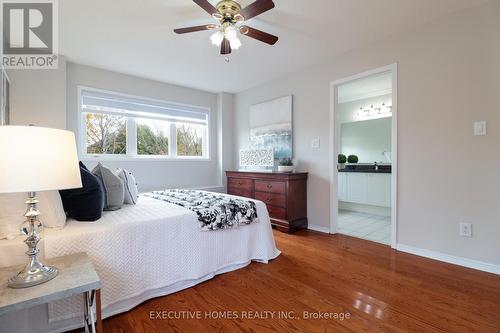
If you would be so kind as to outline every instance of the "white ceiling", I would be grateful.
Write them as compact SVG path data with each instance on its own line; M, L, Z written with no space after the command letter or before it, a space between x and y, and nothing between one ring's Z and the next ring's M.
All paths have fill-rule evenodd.
M178 35L171 31L175 28L211 23L213 19L193 2L188 0L59 0L60 16L59 24L60 38L60 53L68 57L70 61L138 76L215 92L238 92L298 70L335 55L438 18L453 11L482 3L488 0L274 0L276 8L248 21L248 25L279 36L281 40L273 47L242 35L243 46L231 56L231 61L227 64L219 54L219 50L210 44L209 31ZM252 0L241 0L242 7L249 4Z

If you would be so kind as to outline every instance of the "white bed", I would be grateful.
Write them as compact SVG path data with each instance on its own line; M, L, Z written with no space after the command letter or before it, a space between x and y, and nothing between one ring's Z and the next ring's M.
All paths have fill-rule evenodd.
M103 318L127 311L148 299L169 294L192 286L212 278L216 275L242 268L254 260L265 263L281 254L275 245L268 213L264 203L256 201L259 222L233 229L214 231L201 231L195 213L176 205L141 196L136 206L124 206L121 210L105 213L99 221L91 223L69 220L63 230L46 229L42 242L44 254L48 258L80 252L87 252L93 263L102 281ZM13 313L0 317L0 332L61 332L82 326L80 297ZM0 240L0 267L23 263L25 259L25 246L21 237L11 240Z

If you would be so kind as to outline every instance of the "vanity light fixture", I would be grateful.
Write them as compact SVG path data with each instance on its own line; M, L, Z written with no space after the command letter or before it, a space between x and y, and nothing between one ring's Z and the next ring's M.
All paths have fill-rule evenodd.
M380 106L370 105L370 107L360 107L358 114L357 112L357 117L361 119L375 119L380 118L387 117L391 116L392 112L392 105L387 105L383 102Z

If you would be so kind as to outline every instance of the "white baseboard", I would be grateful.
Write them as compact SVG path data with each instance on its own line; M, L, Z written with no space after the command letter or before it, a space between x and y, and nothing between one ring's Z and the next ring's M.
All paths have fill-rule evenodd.
M315 225L308 224L308 229L319 232L326 233L330 234L330 229L327 227Z
M424 249L414 247L402 244L397 244L396 249L400 251L424 257L457 265L478 270L486 272L500 275L500 266L471 259L450 255L443 253L435 251Z

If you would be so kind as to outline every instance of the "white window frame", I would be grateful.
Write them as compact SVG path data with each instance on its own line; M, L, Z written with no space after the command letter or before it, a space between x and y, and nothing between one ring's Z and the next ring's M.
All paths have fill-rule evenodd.
M211 108L174 102L167 101L129 94L106 90L84 86L78 86L78 126L77 141L78 154L82 160L105 161L139 161L143 160L152 161L211 161L210 147L212 127L211 126ZM126 154L88 154L86 142L86 123L85 114L89 112L82 109L82 91L91 91L110 94L120 97L129 98L171 105L176 105L180 107L201 109L205 111L207 115L206 135L202 138L203 142L203 156L177 156L176 127L176 123L170 122L169 145L169 155L137 155L137 135L135 117L127 117L126 134ZM139 117L145 119L155 119L154 114L149 117ZM162 117L157 117L160 121Z

